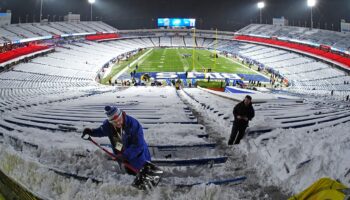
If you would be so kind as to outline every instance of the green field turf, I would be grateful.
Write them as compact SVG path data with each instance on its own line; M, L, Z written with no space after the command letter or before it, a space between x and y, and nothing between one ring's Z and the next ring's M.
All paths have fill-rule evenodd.
M189 72L193 71L198 72L203 72L203 68L207 69L211 67L212 72L234 73L239 74L239 73L246 74L256 74L255 72L234 62L233 60L220 55L215 62L215 58L211 57L214 53L214 51L205 50L201 49L196 49L193 53L193 49L177 48L166 48L164 49L156 48L151 50L147 55L148 50L144 50L131 58L127 61L122 61L114 66L110 74L100 82L103 84L107 84L111 77L115 76L115 75L126 67L128 68L127 73L134 71L137 63L138 67L137 72ZM192 55L184 59L183 57L184 54L189 54ZM141 58L139 61L135 62L139 58ZM192 56L194 52L194 57ZM144 55L144 57L140 57Z
M239 73L248 74L255 74L254 72L248 69L243 67L229 59L225 58L224 56L220 56L216 59L210 56L213 55L213 52L206 50L199 49L195 50L193 58L193 49L188 49L176 48L170 49L154 49L146 56L137 62L138 66L137 72L181 72L190 71L203 72L203 68L211 68L213 72ZM184 59L183 57L184 54L189 54L192 55ZM130 69L134 69L135 64Z

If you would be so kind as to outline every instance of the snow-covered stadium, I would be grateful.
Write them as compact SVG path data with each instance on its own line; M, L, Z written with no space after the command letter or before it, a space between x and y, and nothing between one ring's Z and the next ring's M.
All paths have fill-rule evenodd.
M2 24L0 28L0 191L0 196L11 199L275 199L285 199L303 190L319 178L329 177L349 186L350 182L350 111L350 53L350 34L314 28L265 24L251 24L235 32L225 31L189 29L152 29L120 30L101 21L67 21L34 23ZM112 159L94 144L80 138L85 127L99 127L105 118L104 109L105 105L115 105L140 121L154 163L164 170L164 174L158 186L148 191L139 190L131 186L135 176L129 175ZM254 71L257 75L227 74L222 71L205 72L191 71L183 78L179 72L159 71L154 78L161 81L161 85L149 84L139 78L133 86L127 85L124 81L133 79L131 72L137 62L142 69L142 62L153 49L187 49L208 50L235 63L245 69ZM234 105L243 100L248 93L252 97L256 115L247 128L245 136L239 145L227 146L231 131ZM224 82L225 92L195 86L198 79ZM101 80L109 76L115 66L123 68L109 78L110 84L102 84ZM93 138L104 148L108 148L109 138ZM115 65L134 56L139 56L127 65ZM172 80L181 79L183 83L180 89L176 89ZM266 87L256 84L251 87L253 82L263 82Z

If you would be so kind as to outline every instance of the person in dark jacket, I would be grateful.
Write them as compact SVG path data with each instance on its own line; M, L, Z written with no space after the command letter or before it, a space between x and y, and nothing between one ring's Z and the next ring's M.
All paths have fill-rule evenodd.
M134 183L136 182L138 188L142 189L146 186L138 186L144 182L147 175L148 180L149 178L149 172L157 174L162 174L162 171L149 161L151 161L151 156L149 151L148 146L144 138L143 128L139 122L134 118L121 111L120 109L114 106L105 106L105 113L108 119L104 120L102 125L99 127L94 129L86 128L84 130L83 135L89 135L93 137L108 137L112 146L113 153L139 171L138 175L134 173L131 170L125 169L127 173L132 174L137 176ZM159 180L156 181L149 184L155 185L158 184Z
M252 100L251 96L247 95L244 100L236 105L233 110L234 120L231 132L230 139L229 137L228 145L237 144L239 144L241 139L244 137L245 131L248 126L250 120L252 120L255 115L255 113L254 109L252 105Z
M120 155L132 165L136 169L140 170L147 161L151 161L151 156L144 138L143 130L141 124L137 120L132 117L127 115L118 108L113 106L105 106L105 112L108 118L109 119L104 120L102 125L95 129L85 128L84 133L88 134L93 137L108 137L111 143L113 151L115 155Z

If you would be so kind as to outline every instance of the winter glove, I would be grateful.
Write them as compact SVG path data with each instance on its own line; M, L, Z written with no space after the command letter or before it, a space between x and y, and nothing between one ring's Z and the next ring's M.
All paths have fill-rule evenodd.
M89 136L92 134L92 130L89 128L85 128L81 137L84 139L88 138L86 137Z

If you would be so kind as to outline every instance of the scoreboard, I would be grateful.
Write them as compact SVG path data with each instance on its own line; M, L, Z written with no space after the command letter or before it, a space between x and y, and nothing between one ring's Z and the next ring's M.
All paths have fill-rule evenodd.
M190 18L158 18L158 27L195 27L195 25L196 19Z

